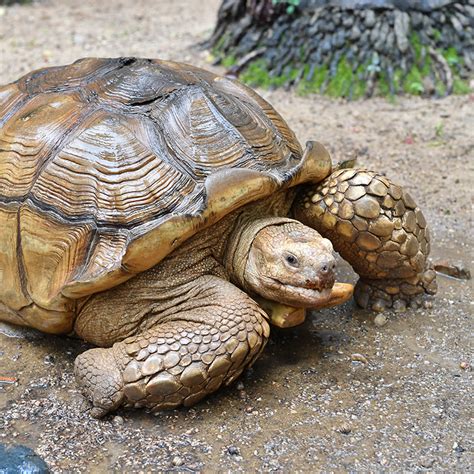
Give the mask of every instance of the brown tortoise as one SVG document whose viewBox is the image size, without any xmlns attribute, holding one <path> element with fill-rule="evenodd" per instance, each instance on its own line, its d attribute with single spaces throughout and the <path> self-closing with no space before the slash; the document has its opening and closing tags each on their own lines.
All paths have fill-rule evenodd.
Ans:
<svg viewBox="0 0 474 474">
<path fill-rule="evenodd" d="M 424 292 L 435 293 L 435 273 L 427 267 L 429 236 L 424 217 L 409 195 L 380 174 L 354 169 L 331 171 L 330 157 L 322 146 L 311 141 L 304 152 L 281 116 L 255 92 L 239 83 L 188 65 L 156 60 L 122 59 L 85 59 L 68 66 L 40 69 L 0 89 L 0 319 L 55 334 L 74 334 L 100 347 L 78 355 L 75 366 L 77 381 L 93 405 L 92 415 L 101 416 L 122 405 L 160 409 L 192 404 L 234 379 L 259 356 L 269 335 L 269 320 L 284 328 L 302 321 L 305 308 L 319 308 L 348 300 L 352 286 L 334 283 L 332 244 L 361 276 L 354 293 L 359 305 L 379 311 L 394 306 L 400 307 Z"/>
</svg>

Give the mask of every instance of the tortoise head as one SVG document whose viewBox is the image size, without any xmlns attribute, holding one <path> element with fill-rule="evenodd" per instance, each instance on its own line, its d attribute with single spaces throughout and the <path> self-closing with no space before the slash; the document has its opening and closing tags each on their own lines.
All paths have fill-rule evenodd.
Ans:
<svg viewBox="0 0 474 474">
<path fill-rule="evenodd" d="M 240 234 L 239 245 L 235 247 L 232 272 L 244 288 L 267 299 L 298 307 L 322 307 L 331 298 L 331 291 L 335 281 L 335 261 L 331 242 L 323 237 L 316 231 L 294 220 L 281 218 L 261 219 L 248 227 L 247 231 Z"/>
<path fill-rule="evenodd" d="M 246 285 L 255 292 L 268 299 L 300 307 L 317 307 L 330 298 L 332 288 L 335 281 L 335 260 L 332 254 L 333 248 L 331 242 L 321 236 L 318 232 L 296 221 L 276 225 L 267 226 L 258 232 L 249 251 L 245 273 Z"/>
</svg>

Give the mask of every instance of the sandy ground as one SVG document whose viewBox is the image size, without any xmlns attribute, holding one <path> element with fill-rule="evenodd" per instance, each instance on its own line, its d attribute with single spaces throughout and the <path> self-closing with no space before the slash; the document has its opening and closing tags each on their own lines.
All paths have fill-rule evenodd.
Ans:
<svg viewBox="0 0 474 474">
<path fill-rule="evenodd" d="M 403 314 L 387 313 L 387 325 L 375 326 L 372 315 L 350 305 L 309 315 L 305 324 L 292 330 L 274 331 L 263 357 L 235 384 L 194 407 L 153 416 L 143 411 L 122 411 L 99 422 L 90 418 L 72 377 L 72 361 L 86 346 L 77 340 L 17 332 L 2 325 L 0 337 L 0 376 L 18 378 L 15 384 L 0 384 L 0 443 L 22 443 L 35 449 L 55 472 L 156 471 L 209 472 L 277 471 L 281 472 L 350 471 L 468 472 L 473 469 L 472 444 L 472 329 L 472 282 L 439 277 L 439 292 L 432 309 L 412 309 Z M 438 101 L 404 98 L 392 103 L 380 99 L 350 103 L 313 96 L 301 98 L 285 91 L 261 92 L 285 117 L 302 141 L 315 137 L 331 149 L 334 160 L 357 156 L 361 165 L 381 171 L 405 185 L 423 208 L 432 230 L 433 258 L 472 267 L 472 183 L 474 179 L 474 96 L 452 97 Z M 169 58 L 206 66 L 207 54 L 193 47 L 211 32 L 219 1 L 215 0 L 135 1 L 51 0 L 24 7 L 0 8 L 0 83 L 10 82 L 35 67 L 68 63 L 82 56 L 115 56 L 130 55 Z M 340 278 L 355 279 L 351 270 L 341 261 Z M 352 361 L 351 354 L 363 354 L 368 363 Z"/>
</svg>

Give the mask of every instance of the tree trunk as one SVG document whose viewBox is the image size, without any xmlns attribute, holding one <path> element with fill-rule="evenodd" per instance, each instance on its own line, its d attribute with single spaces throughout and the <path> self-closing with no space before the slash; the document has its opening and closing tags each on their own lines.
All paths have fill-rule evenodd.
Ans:
<svg viewBox="0 0 474 474">
<path fill-rule="evenodd" d="M 283 86 L 298 86 L 302 92 L 320 92 L 352 98 L 378 93 L 391 95 L 402 92 L 440 96 L 455 92 L 469 92 L 468 81 L 472 76 L 474 61 L 474 7 L 466 0 L 330 0 L 223 0 L 219 11 L 216 27 L 206 46 L 212 48 L 217 62 L 230 68 L 229 73 L 235 75 L 242 73 L 241 79 L 252 84 L 272 87 Z"/>
</svg>

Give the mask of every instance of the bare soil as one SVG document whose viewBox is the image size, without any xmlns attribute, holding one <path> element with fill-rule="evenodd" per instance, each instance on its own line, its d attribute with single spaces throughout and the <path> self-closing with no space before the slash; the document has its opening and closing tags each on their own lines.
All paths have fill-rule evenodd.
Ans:
<svg viewBox="0 0 474 474">
<path fill-rule="evenodd" d="M 238 382 L 190 409 L 176 410 L 153 416 L 143 411 L 122 411 L 99 422 L 90 417 L 73 381 L 72 368 L 74 357 L 88 346 L 74 339 L 47 336 L 2 325 L 0 337 L 0 377 L 13 378 L 15 383 L 0 382 L 0 443 L 28 445 L 44 458 L 53 472 L 166 471 L 244 472 L 249 471 L 312 472 L 374 471 L 379 472 L 472 472 L 472 376 L 473 282 L 439 276 L 439 290 L 432 309 L 409 309 L 403 314 L 387 312 L 384 326 L 374 325 L 374 315 L 355 308 L 353 303 L 309 315 L 304 325 L 290 330 L 274 330 L 264 355 Z M 315 96 L 299 97 L 289 91 L 260 91 L 285 117 L 302 142 L 310 138 L 322 141 L 332 152 L 334 161 L 357 156 L 361 166 L 384 172 L 396 182 L 403 183 L 421 206 L 432 228 L 432 260 L 446 260 L 472 269 L 472 184 L 474 180 L 474 96 L 458 96 L 435 101 L 416 98 L 400 98 L 392 103 L 382 98 L 348 103 Z M 210 68 L 208 54 L 194 47 L 212 31 L 219 1 L 87 0 L 44 0 L 29 6 L 0 7 L 0 83 L 10 82 L 33 68 L 67 63 L 84 56 L 136 56 L 170 58 Z M 340 279 L 354 281 L 355 276 L 344 262 L 340 262 Z"/>
</svg>

